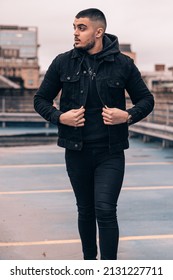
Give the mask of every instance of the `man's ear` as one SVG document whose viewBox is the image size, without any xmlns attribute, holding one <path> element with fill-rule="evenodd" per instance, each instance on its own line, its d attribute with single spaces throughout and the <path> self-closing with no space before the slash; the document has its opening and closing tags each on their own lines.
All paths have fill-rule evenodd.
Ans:
<svg viewBox="0 0 173 280">
<path fill-rule="evenodd" d="M 104 29 L 102 28 L 98 28 L 96 32 L 96 38 L 98 38 L 102 37 L 104 33 Z"/>
</svg>

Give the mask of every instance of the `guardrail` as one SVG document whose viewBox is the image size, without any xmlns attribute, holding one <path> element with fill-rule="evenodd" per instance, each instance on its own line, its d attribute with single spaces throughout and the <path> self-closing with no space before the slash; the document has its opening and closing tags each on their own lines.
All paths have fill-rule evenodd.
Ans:
<svg viewBox="0 0 173 280">
<path fill-rule="evenodd" d="M 51 127 L 50 126 L 50 123 L 46 121 L 40 116 L 36 113 L 0 113 L 0 123 L 3 128 L 7 127 L 9 123 L 12 123 L 14 127 L 15 125 L 15 123 L 23 123 L 23 125 L 24 127 L 26 123 L 31 123 L 29 124 L 36 123 L 41 123 L 47 128 Z"/>
<path fill-rule="evenodd" d="M 151 137 L 155 137 L 159 138 L 163 140 L 163 146 L 167 145 L 166 141 L 173 142 L 173 102 L 166 102 L 163 100 L 157 100 L 153 112 L 146 118 L 142 121 L 129 127 L 129 131 L 132 133 L 140 134 L 144 136 L 143 139 L 148 141 Z M 37 123 L 42 124 L 42 127 L 48 128 L 52 126 L 42 118 L 34 111 L 33 104 L 33 96 L 30 97 L 26 96 L 21 98 L 21 96 L 12 97 L 8 96 L 0 96 L 0 126 L 3 128 L 8 127 L 9 124 L 14 126 L 18 123 L 23 124 L 24 127 L 26 123 L 32 124 Z M 128 106 L 131 106 L 129 100 L 127 99 Z"/>
<path fill-rule="evenodd" d="M 168 126 L 173 126 L 173 102 L 157 102 L 155 105 L 155 107 L 152 113 L 148 116 L 147 121 L 148 122 L 150 122 L 160 124 L 164 124 Z"/>
<path fill-rule="evenodd" d="M 133 134 L 138 134 L 143 136 L 143 140 L 146 142 L 151 140 L 151 138 L 158 138 L 162 140 L 162 146 L 165 147 L 172 146 L 173 142 L 173 102 L 157 102 L 153 111 L 149 116 L 140 122 L 133 125 L 129 127 L 129 131 Z"/>
<path fill-rule="evenodd" d="M 11 120 L 13 115 L 15 120 L 15 117 L 16 119 L 18 113 L 19 118 L 21 115 L 21 120 L 23 120 L 23 116 L 27 118 L 27 116 L 32 117 L 35 112 L 33 106 L 33 94 L 29 95 L 29 94 L 25 95 L 15 95 L 17 96 L 4 95 L 0 96 L 0 116 L 1 120 L 3 115 L 3 118 L 7 118 L 8 116 Z M 168 102 L 164 100 L 164 98 L 161 100 L 157 100 L 156 98 L 156 102 L 155 107 L 153 111 L 148 117 L 146 120 L 148 122 L 159 123 L 157 124 L 173 125 L 173 102 Z M 130 100 L 127 97 L 127 106 L 131 106 Z M 11 114 L 13 113 L 14 115 Z"/>
<path fill-rule="evenodd" d="M 25 94 L 20 95 L 21 94 L 17 95 L 0 95 L 0 112 L 3 113 L 32 113 L 34 112 L 33 103 L 33 94 Z"/>
</svg>

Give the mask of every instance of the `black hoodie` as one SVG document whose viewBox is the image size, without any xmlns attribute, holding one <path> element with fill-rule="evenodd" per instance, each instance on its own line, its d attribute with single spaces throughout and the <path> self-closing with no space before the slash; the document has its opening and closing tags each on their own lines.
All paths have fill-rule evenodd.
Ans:
<svg viewBox="0 0 173 280">
<path fill-rule="evenodd" d="M 88 73 L 88 78 L 89 88 L 86 101 L 85 108 L 85 125 L 82 130 L 83 132 L 83 140 L 85 144 L 97 146 L 108 146 L 108 126 L 104 124 L 102 115 L 102 111 L 103 105 L 97 91 L 95 77 L 97 75 L 97 71 L 99 64 L 103 61 L 105 57 L 111 54 L 119 53 L 119 46 L 117 37 L 109 34 L 105 34 L 103 41 L 103 50 L 93 55 L 89 55 L 87 52 L 83 53 L 84 58 L 83 59 L 83 66 Z"/>
</svg>

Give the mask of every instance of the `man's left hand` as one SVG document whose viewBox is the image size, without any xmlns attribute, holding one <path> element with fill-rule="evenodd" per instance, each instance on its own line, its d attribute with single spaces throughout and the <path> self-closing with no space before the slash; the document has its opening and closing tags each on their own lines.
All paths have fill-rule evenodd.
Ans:
<svg viewBox="0 0 173 280">
<path fill-rule="evenodd" d="M 127 112 L 117 108 L 110 108 L 106 106 L 105 105 L 105 109 L 104 107 L 102 113 L 104 124 L 107 125 L 114 125 L 123 123 L 127 122 L 129 113 Z"/>
</svg>

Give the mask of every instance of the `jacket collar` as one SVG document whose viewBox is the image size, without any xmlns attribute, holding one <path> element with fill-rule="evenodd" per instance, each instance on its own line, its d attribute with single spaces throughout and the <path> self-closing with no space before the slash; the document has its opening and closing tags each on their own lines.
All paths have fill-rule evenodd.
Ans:
<svg viewBox="0 0 173 280">
<path fill-rule="evenodd" d="M 78 50 L 77 49 L 73 49 L 72 52 L 72 56 L 71 57 L 72 59 L 81 58 L 82 57 Z M 116 60 L 114 58 L 114 54 L 110 54 L 110 55 L 105 56 L 103 60 L 108 61 L 110 62 Z"/>
<path fill-rule="evenodd" d="M 103 38 L 103 43 L 104 47 L 103 50 L 99 53 L 98 54 L 98 59 L 104 60 L 107 61 L 114 61 L 114 55 L 119 53 L 119 47 L 118 38 L 114 35 L 106 33 L 105 34 Z M 72 50 L 72 54 L 71 58 L 73 59 L 77 58 L 81 58 L 85 56 L 86 54 L 86 52 L 75 48 Z"/>
</svg>

